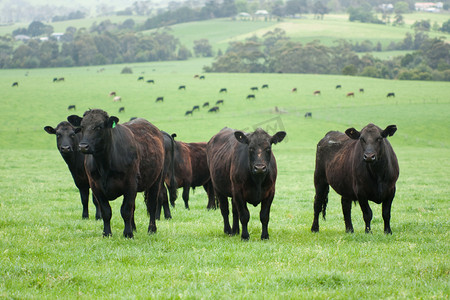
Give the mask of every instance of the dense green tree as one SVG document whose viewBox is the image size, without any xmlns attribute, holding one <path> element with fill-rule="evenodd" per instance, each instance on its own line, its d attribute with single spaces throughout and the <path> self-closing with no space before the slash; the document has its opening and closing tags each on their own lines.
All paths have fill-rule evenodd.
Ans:
<svg viewBox="0 0 450 300">
<path fill-rule="evenodd" d="M 46 25 L 41 22 L 37 21 L 34 21 L 28 26 L 27 33 L 33 37 L 43 35 L 48 35 L 52 33 L 53 31 L 53 27 L 50 25 Z"/>
<path fill-rule="evenodd" d="M 440 30 L 447 33 L 450 33 L 450 19 L 448 20 L 442 24 L 442 26 Z"/>
<path fill-rule="evenodd" d="M 194 52 L 197 57 L 212 57 L 213 55 L 212 47 L 210 44 L 208 39 L 202 39 L 198 40 L 195 40 L 194 43 L 194 49 L 193 47 Z"/>
</svg>

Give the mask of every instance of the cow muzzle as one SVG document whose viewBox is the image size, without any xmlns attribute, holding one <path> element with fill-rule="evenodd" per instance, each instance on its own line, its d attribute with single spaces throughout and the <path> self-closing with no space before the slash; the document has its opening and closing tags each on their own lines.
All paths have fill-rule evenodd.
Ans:
<svg viewBox="0 0 450 300">
<path fill-rule="evenodd" d="M 66 154 L 72 152 L 72 147 L 70 146 L 61 146 L 60 148 L 60 152 L 64 154 Z"/>
<path fill-rule="evenodd" d="M 364 154 L 363 158 L 365 162 L 371 163 L 375 161 L 376 159 L 376 154 L 374 153 L 364 153 Z"/>
<path fill-rule="evenodd" d="M 91 154 L 92 152 L 91 148 L 90 148 L 89 144 L 85 143 L 80 143 L 79 146 L 79 150 L 83 153 L 87 154 Z"/>
<path fill-rule="evenodd" d="M 253 169 L 253 173 L 256 174 L 265 174 L 267 172 L 267 168 L 266 165 L 261 164 L 258 164 L 254 165 Z"/>
</svg>

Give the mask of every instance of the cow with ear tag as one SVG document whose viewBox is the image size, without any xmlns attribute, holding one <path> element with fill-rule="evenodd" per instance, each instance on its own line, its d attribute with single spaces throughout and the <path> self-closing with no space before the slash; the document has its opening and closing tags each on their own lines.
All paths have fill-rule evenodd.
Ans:
<svg viewBox="0 0 450 300">
<path fill-rule="evenodd" d="M 351 219 L 351 207 L 352 201 L 359 202 L 365 223 L 365 233 L 371 232 L 372 211 L 369 205 L 369 200 L 382 205 L 382 214 L 384 222 L 384 233 L 392 234 L 390 223 L 392 202 L 396 191 L 396 182 L 399 176 L 399 167 L 396 155 L 387 137 L 393 136 L 397 129 L 395 125 L 387 126 L 384 130 L 373 124 L 369 124 L 359 131 L 354 128 L 349 128 L 344 133 L 336 131 L 329 131 L 317 145 L 316 164 L 314 176 L 315 193 L 314 208 L 314 220 L 311 228 L 312 232 L 319 232 L 319 215 L 321 211 L 325 219 L 328 200 L 329 185 L 340 195 L 345 224 L 347 233 L 354 231 Z"/>
<path fill-rule="evenodd" d="M 163 137 L 159 129 L 146 120 L 138 118 L 123 124 L 119 124 L 119 118 L 109 115 L 104 111 L 99 109 L 93 109 L 85 112 L 83 117 L 73 115 L 68 117 L 68 121 L 78 128 L 82 135 L 79 145 L 80 151 L 86 154 L 85 165 L 91 188 L 100 204 L 104 227 L 103 236 L 111 236 L 110 222 L 112 214 L 109 202 L 123 195 L 121 212 L 124 222 L 124 228 L 123 235 L 128 238 L 132 238 L 136 226 L 134 220 L 135 200 L 137 192 L 144 192 L 145 201 L 150 218 L 148 233 L 156 232 L 155 218 L 157 199 L 162 180 L 164 157 Z"/>
<path fill-rule="evenodd" d="M 287 134 L 282 130 L 272 136 L 263 130 L 258 129 L 252 133 L 246 133 L 228 128 L 224 128 L 207 143 L 207 161 L 215 194 L 219 201 L 221 212 L 224 222 L 224 233 L 232 235 L 239 233 L 239 220 L 242 225 L 241 239 L 246 240 L 250 239 L 247 227 L 250 217 L 247 205 L 249 203 L 255 206 L 261 203 L 260 219 L 262 226 L 261 239 L 269 239 L 268 226 L 270 209 L 275 193 L 275 184 L 277 176 L 277 167 L 275 158 L 272 152 L 272 145 L 281 142 Z M 233 227 L 231 227 L 228 219 L 229 211 L 228 197 L 232 198 Z"/>
</svg>

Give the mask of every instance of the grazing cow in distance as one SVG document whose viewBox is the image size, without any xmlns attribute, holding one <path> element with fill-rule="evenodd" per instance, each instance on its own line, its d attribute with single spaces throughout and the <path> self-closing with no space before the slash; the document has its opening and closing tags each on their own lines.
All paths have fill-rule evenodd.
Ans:
<svg viewBox="0 0 450 300">
<path fill-rule="evenodd" d="M 355 97 L 354 92 L 348 92 L 346 95 L 346 97 L 354 97 L 354 95 Z"/>
<path fill-rule="evenodd" d="M 199 75 L 197 74 L 193 76 L 195 77 L 193 78 L 199 78 Z"/>
<path fill-rule="evenodd" d="M 199 78 L 200 80 L 204 80 L 205 78 L 204 74 L 203 76 L 202 74 Z"/>
<path fill-rule="evenodd" d="M 197 105 L 195 105 L 194 107 L 193 105 L 192 112 L 196 110 L 199 111 L 200 109 L 201 108 Z"/>
<path fill-rule="evenodd" d="M 216 105 L 223 104 L 224 104 L 224 100 L 222 98 L 221 100 L 217 100 L 216 103 Z"/>
<path fill-rule="evenodd" d="M 61 81 L 65 81 L 65 78 L 64 77 L 60 77 L 59 79 L 58 77 L 58 82 Z"/>
<path fill-rule="evenodd" d="M 341 89 L 343 87 L 340 85 L 336 85 L 335 89 Z"/>
<path fill-rule="evenodd" d="M 178 90 L 185 90 L 186 88 L 186 86 L 184 85 L 180 85 L 178 88 Z"/>
<path fill-rule="evenodd" d="M 18 85 L 19 87 L 18 82 L 13 82 L 12 87 L 18 87 Z"/>
<path fill-rule="evenodd" d="M 143 76 L 139 76 L 137 80 L 139 81 L 144 80 L 144 77 Z"/>
<path fill-rule="evenodd" d="M 105 111 L 98 109 L 92 109 L 84 113 L 83 117 L 72 115 L 67 118 L 74 126 L 79 126 L 78 130 L 83 134 L 78 148 L 85 154 L 85 166 L 91 188 L 100 205 L 104 225 L 103 236 L 112 236 L 110 222 L 112 214 L 109 202 L 123 195 L 123 200 L 121 208 L 121 214 L 124 221 L 124 228 L 123 235 L 127 238 L 132 238 L 136 226 L 134 221 L 135 199 L 138 192 L 144 192 L 144 199 L 150 219 L 148 229 L 149 234 L 157 231 L 155 219 L 158 196 L 162 181 L 164 158 L 164 145 L 162 133 L 151 123 L 141 118 L 122 124 L 118 124 L 119 120 L 116 116 L 109 116 Z"/>
<path fill-rule="evenodd" d="M 148 80 L 145 82 L 150 83 L 154 84 L 155 83 L 153 79 Z"/>
<path fill-rule="evenodd" d="M 109 94 L 109 96 L 116 96 L 116 92 L 115 91 L 111 91 Z"/>
<path fill-rule="evenodd" d="M 395 97 L 395 93 L 393 92 L 389 92 L 386 97 L 388 98 L 391 97 Z"/>
<path fill-rule="evenodd" d="M 308 118 L 312 118 L 312 113 L 310 112 L 306 112 L 308 113 L 305 113 L 304 117 L 306 118 L 310 117 Z"/>
<path fill-rule="evenodd" d="M 360 93 L 364 93 L 364 88 L 360 88 L 359 91 Z"/>
<path fill-rule="evenodd" d="M 252 133 L 246 133 L 228 128 L 224 128 L 207 143 L 207 161 L 215 194 L 218 199 L 224 223 L 224 233 L 232 235 L 239 233 L 239 219 L 242 225 L 241 239 L 246 240 L 250 239 L 247 227 L 250 216 L 246 203 L 256 206 L 261 204 L 260 218 L 262 225 L 261 239 L 269 239 L 268 226 L 270 209 L 275 193 L 275 184 L 277 176 L 277 168 L 276 161 L 271 149 L 272 145 L 281 142 L 287 134 L 283 130 L 271 136 L 260 128 Z M 233 227 L 230 227 L 229 218 L 229 208 L 228 197 L 232 198 Z"/>
<path fill-rule="evenodd" d="M 125 107 L 120 107 L 118 111 L 120 113 L 125 111 Z"/>
<path fill-rule="evenodd" d="M 313 92 L 313 95 L 320 95 L 321 94 L 320 90 L 317 90 Z"/>
<path fill-rule="evenodd" d="M 219 91 L 219 93 L 227 93 L 227 89 L 225 88 L 221 88 Z"/>
<path fill-rule="evenodd" d="M 54 79 L 53 77 L 53 82 L 57 82 L 58 80 L 59 79 L 55 77 Z"/>
<path fill-rule="evenodd" d="M 114 102 L 121 102 L 121 97 L 119 96 L 115 96 L 113 99 Z"/>
<path fill-rule="evenodd" d="M 185 112 L 185 116 L 189 116 L 187 115 L 193 116 L 193 111 L 191 110 L 189 110 Z"/>
<path fill-rule="evenodd" d="M 164 97 L 160 97 L 162 96 L 158 97 L 157 97 L 155 102 L 163 102 L 164 101 Z"/>
<path fill-rule="evenodd" d="M 250 89 L 253 91 L 258 91 L 258 87 L 251 87 Z"/>
<path fill-rule="evenodd" d="M 251 94 L 247 95 L 246 99 L 255 99 L 255 95 L 254 94 Z"/>
<path fill-rule="evenodd" d="M 75 184 L 79 191 L 81 202 L 83 207 L 82 214 L 82 219 L 89 219 L 89 214 L 88 206 L 89 200 L 89 191 L 90 187 L 84 164 L 85 155 L 80 152 L 78 148 L 78 145 L 81 138 L 81 133 L 76 133 L 76 128 L 72 126 L 69 122 L 64 121 L 59 123 L 56 128 L 49 126 L 45 126 L 44 129 L 47 133 L 56 135 L 57 148 L 68 167 Z M 100 208 L 94 194 L 92 194 L 92 200 L 96 208 L 96 220 L 101 219 L 101 215 Z"/>
<path fill-rule="evenodd" d="M 291 92 L 297 92 L 297 88 L 292 88 Z"/>
<path fill-rule="evenodd" d="M 261 89 L 268 88 L 269 88 L 269 85 L 267 84 L 263 84 L 261 88 Z"/>
<path fill-rule="evenodd" d="M 202 107 L 209 107 L 209 102 L 205 102 Z"/>
<path fill-rule="evenodd" d="M 218 112 L 219 111 L 219 107 L 217 106 L 215 106 L 211 108 L 207 111 L 210 112 Z"/>
<path fill-rule="evenodd" d="M 365 224 L 365 232 L 369 233 L 371 229 L 372 211 L 369 205 L 369 200 L 382 205 L 382 214 L 384 222 L 384 231 L 387 235 L 392 233 L 390 226 L 391 205 L 395 195 L 397 181 L 399 174 L 399 168 L 397 158 L 393 149 L 387 138 L 394 135 L 397 129 L 395 125 L 387 126 L 384 130 L 373 124 L 369 124 L 360 131 L 350 127 L 344 133 L 336 131 L 329 131 L 317 145 L 316 162 L 314 177 L 315 192 L 314 209 L 314 220 L 311 228 L 312 232 L 319 232 L 319 215 L 321 211 L 325 219 L 328 197 L 329 185 L 341 196 L 342 209 L 346 228 L 346 232 L 353 232 L 353 227 L 351 219 L 351 211 L 352 201 L 358 202 L 362 211 Z"/>
<path fill-rule="evenodd" d="M 74 105 L 69 105 L 68 108 L 68 110 L 76 110 L 76 106 Z"/>
</svg>

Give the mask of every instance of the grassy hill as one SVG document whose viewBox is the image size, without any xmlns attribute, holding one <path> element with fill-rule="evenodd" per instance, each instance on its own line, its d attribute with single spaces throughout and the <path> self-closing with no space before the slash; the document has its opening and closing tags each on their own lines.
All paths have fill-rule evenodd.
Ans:
<svg viewBox="0 0 450 300">
<path fill-rule="evenodd" d="M 450 106 L 448 83 L 380 80 L 360 77 L 281 74 L 206 74 L 205 81 L 193 78 L 209 60 L 195 59 L 184 62 L 130 64 L 134 74 L 120 75 L 123 65 L 97 67 L 64 69 L 0 70 L 0 86 L 2 90 L 0 117 L 0 252 L 0 296 L 8 298 L 242 298 L 334 298 L 339 299 L 374 298 L 446 298 L 449 293 L 449 242 L 448 197 L 450 190 L 448 176 L 449 164 Z M 206 194 L 200 189 L 191 192 L 190 210 L 185 210 L 179 199 L 172 211 L 173 219 L 157 221 L 158 233 L 149 236 L 146 232 L 148 221 L 141 195 L 136 200 L 136 216 L 137 232 L 133 241 L 122 238 L 123 222 L 120 216 L 121 199 L 112 202 L 112 238 L 101 238 L 102 223 L 93 220 L 93 205 L 90 220 L 81 220 L 81 207 L 78 194 L 66 166 L 55 147 L 55 137 L 44 132 L 43 126 L 55 126 L 70 114 L 81 114 L 89 108 L 103 108 L 124 122 L 135 116 L 146 118 L 165 131 L 177 133 L 177 139 L 188 142 L 206 141 L 224 126 L 251 131 L 260 126 L 271 132 L 285 129 L 288 138 L 273 147 L 278 167 L 277 189 L 269 225 L 270 241 L 259 241 L 261 227 L 258 216 L 260 207 L 250 207 L 250 242 L 224 235 L 220 211 L 206 211 Z M 330 193 L 326 222 L 321 220 L 321 233 L 311 234 L 314 191 L 313 180 L 315 149 L 317 142 L 330 130 L 360 129 L 371 121 L 382 127 L 396 123 L 398 131 L 390 140 L 399 158 L 400 174 L 392 211 L 392 236 L 384 236 L 380 205 L 373 204 L 373 234 L 365 234 L 361 212 L 356 205 L 353 210 L 354 234 L 346 234 L 338 194 Z M 207 101 L 212 103 L 219 99 L 225 100 L 219 112 L 212 114 L 203 109 L 186 118 L 183 112 Z M 254 92 L 256 100 L 246 100 L 250 87 L 268 84 L 270 88 Z M 124 100 L 115 104 L 107 94 L 114 90 Z M 139 75 L 156 81 L 154 85 L 136 79 Z M 52 83 L 53 77 L 65 77 L 65 82 Z M 77 111 L 67 111 L 67 105 L 77 105 Z M 154 103 L 157 96 L 164 96 L 164 103 Z M 344 96 L 351 91 L 357 93 L 353 99 Z M 219 88 L 228 88 L 228 94 L 219 94 Z M 386 98 L 387 92 L 395 92 L 396 98 Z M 312 112 L 312 118 L 304 119 L 305 112 Z M 321 96 L 313 96 L 313 90 L 321 90 Z M 177 90 L 180 84 L 186 85 L 186 91 Z M 124 113 L 117 113 L 120 106 L 126 107 Z M 20 87 L 10 87 L 16 80 Z M 334 89 L 337 84 L 343 85 L 341 90 Z M 297 93 L 290 92 L 296 86 Z"/>
</svg>

